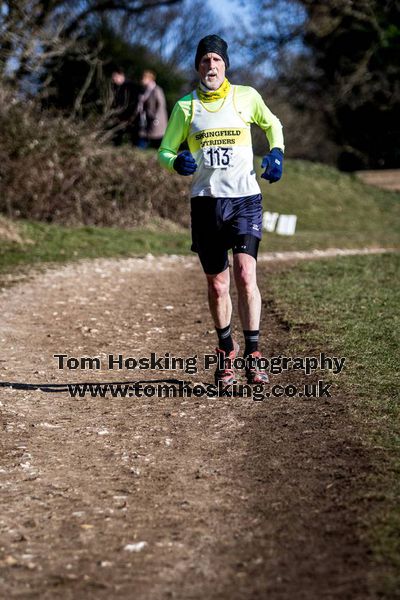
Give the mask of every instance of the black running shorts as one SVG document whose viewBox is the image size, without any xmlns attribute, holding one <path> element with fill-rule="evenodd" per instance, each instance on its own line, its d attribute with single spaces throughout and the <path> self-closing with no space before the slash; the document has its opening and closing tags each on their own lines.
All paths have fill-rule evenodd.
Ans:
<svg viewBox="0 0 400 600">
<path fill-rule="evenodd" d="M 236 198 L 218 198 L 206 196 L 191 197 L 191 206 L 192 250 L 198 253 L 201 263 L 206 274 L 216 274 L 225 270 L 229 266 L 228 255 L 228 250 L 232 249 L 234 253 L 244 252 L 257 259 L 258 248 L 262 235 L 262 198 L 261 194 Z"/>
</svg>

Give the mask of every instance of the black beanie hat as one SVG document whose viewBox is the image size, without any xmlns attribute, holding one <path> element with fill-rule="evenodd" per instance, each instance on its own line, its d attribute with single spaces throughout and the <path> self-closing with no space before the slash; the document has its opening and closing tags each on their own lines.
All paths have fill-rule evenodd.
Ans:
<svg viewBox="0 0 400 600">
<path fill-rule="evenodd" d="M 228 46 L 226 42 L 221 38 L 217 35 L 208 35 L 200 40 L 197 49 L 195 59 L 195 67 L 197 71 L 198 69 L 201 58 L 208 53 L 213 52 L 219 55 L 224 61 L 226 68 L 229 68 L 229 58 L 227 52 Z"/>
</svg>

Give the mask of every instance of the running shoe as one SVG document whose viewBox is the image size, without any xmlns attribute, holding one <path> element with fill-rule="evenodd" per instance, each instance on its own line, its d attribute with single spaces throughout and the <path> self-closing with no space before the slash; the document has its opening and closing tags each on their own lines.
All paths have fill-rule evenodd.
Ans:
<svg viewBox="0 0 400 600">
<path fill-rule="evenodd" d="M 245 372 L 248 384 L 269 383 L 269 378 L 267 373 L 263 370 L 258 367 L 255 363 L 256 360 L 262 357 L 261 353 L 258 350 L 250 354 L 245 358 L 253 357 L 253 366 L 246 366 Z"/>
<path fill-rule="evenodd" d="M 235 373 L 233 367 L 229 361 L 233 361 L 236 357 L 239 351 L 239 344 L 234 340 L 234 348 L 231 352 L 227 353 L 219 348 L 215 349 L 218 359 L 218 364 L 223 364 L 226 366 L 220 369 L 218 366 L 215 372 L 215 383 L 217 386 L 219 381 L 226 385 L 232 384 L 235 380 Z M 226 359 L 226 363 L 224 362 Z"/>
</svg>

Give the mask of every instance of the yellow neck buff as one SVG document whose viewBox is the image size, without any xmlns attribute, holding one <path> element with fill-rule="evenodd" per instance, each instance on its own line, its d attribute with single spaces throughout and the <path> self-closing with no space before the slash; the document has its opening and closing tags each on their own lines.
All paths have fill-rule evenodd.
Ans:
<svg viewBox="0 0 400 600">
<path fill-rule="evenodd" d="M 201 101 L 206 103 L 215 101 L 226 97 L 228 95 L 231 85 L 226 77 L 221 85 L 217 90 L 210 90 L 209 92 L 205 92 L 199 85 L 196 90 L 198 96 Z"/>
</svg>

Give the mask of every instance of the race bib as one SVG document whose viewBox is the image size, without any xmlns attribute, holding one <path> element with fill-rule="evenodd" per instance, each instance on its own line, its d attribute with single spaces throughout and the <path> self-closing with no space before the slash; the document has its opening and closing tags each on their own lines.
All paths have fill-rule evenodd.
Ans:
<svg viewBox="0 0 400 600">
<path fill-rule="evenodd" d="M 206 168 L 210 168 L 214 169 L 219 168 L 227 168 L 233 166 L 233 148 L 214 147 L 212 146 L 210 147 L 205 147 L 201 150 L 203 151 L 204 165 Z"/>
</svg>

